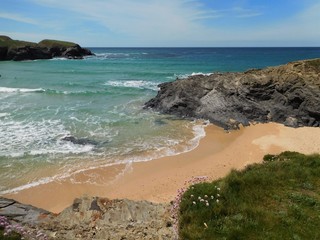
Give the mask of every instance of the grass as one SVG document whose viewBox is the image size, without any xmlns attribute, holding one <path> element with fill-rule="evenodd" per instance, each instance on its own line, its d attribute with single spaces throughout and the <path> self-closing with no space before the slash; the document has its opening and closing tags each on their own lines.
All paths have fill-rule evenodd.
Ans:
<svg viewBox="0 0 320 240">
<path fill-rule="evenodd" d="M 184 194 L 180 205 L 179 220 L 179 237 L 184 240 L 199 239 L 247 239 L 320 239 L 320 155 L 305 155 L 294 152 L 285 152 L 276 156 L 268 155 L 264 157 L 264 164 L 257 164 L 249 166 L 242 171 L 233 171 L 225 178 L 209 183 L 203 183 L 192 186 Z"/>
<path fill-rule="evenodd" d="M 27 46 L 31 46 L 36 47 L 36 46 L 41 47 L 45 47 L 49 48 L 54 47 L 60 47 L 58 48 L 64 47 L 66 48 L 71 47 L 76 45 L 76 43 L 63 41 L 53 40 L 47 40 L 49 39 L 43 40 L 37 44 L 38 43 L 24 41 L 14 40 L 7 36 L 1 35 L 0 36 L 0 47 L 8 47 L 9 49 Z"/>
<path fill-rule="evenodd" d="M 60 47 L 58 48 L 63 47 L 72 47 L 76 45 L 76 43 L 64 41 L 52 40 L 45 39 L 38 43 L 39 46 L 42 47 Z"/>
<path fill-rule="evenodd" d="M 0 47 L 8 47 L 9 49 L 12 48 L 16 48 L 26 46 L 36 46 L 37 44 L 32 42 L 22 41 L 17 40 L 13 40 L 10 38 L 6 36 L 0 35 Z"/>
<path fill-rule="evenodd" d="M 313 68 L 318 71 L 320 71 L 320 59 L 312 59 L 314 60 L 310 60 L 306 61 L 306 65 Z"/>
<path fill-rule="evenodd" d="M 22 239 L 22 236 L 19 234 L 15 232 L 10 233 L 9 235 L 5 235 L 4 233 L 5 233 L 4 229 L 0 227 L 0 240 L 18 240 Z"/>
</svg>

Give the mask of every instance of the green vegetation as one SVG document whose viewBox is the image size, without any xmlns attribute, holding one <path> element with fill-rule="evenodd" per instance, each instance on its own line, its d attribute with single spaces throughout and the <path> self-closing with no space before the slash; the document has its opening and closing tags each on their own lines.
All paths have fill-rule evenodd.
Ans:
<svg viewBox="0 0 320 240">
<path fill-rule="evenodd" d="M 18 240 L 22 239 L 22 236 L 19 234 L 15 232 L 11 232 L 10 234 L 7 235 L 7 233 L 6 235 L 4 229 L 0 227 L 0 239 L 3 240 Z"/>
<path fill-rule="evenodd" d="M 197 239 L 201 240 L 218 239 L 314 239 L 320 239 L 320 154 L 306 156 L 295 152 L 285 152 L 279 155 L 267 155 L 263 164 L 252 165 L 241 171 L 233 171 L 225 178 L 209 183 L 200 183 L 189 188 L 184 194 L 180 205 L 179 220 L 179 238 L 185 240 Z"/>
<path fill-rule="evenodd" d="M 56 47 L 62 48 L 60 47 L 72 47 L 78 44 L 76 44 L 76 43 L 64 41 L 52 40 L 46 39 L 41 41 L 37 44 L 41 47 L 45 47 L 49 48 Z"/>
<path fill-rule="evenodd" d="M 44 47 L 48 48 L 57 47 L 61 48 L 64 47 L 66 48 L 71 47 L 77 45 L 76 43 L 63 41 L 53 40 L 47 40 L 49 39 L 43 40 L 37 44 L 38 43 L 24 41 L 14 40 L 7 36 L 0 35 L 0 47 L 8 47 L 9 49 L 14 48 L 22 47 L 27 46 L 31 46 L 36 47 L 36 46 L 40 47 Z"/>
<path fill-rule="evenodd" d="M 320 71 L 320 59 L 313 59 L 315 60 L 310 60 L 306 61 L 306 65 L 309 67 L 311 67 L 318 71 Z"/>
<path fill-rule="evenodd" d="M 10 37 L 6 36 L 0 35 L 0 47 L 8 47 L 8 49 L 12 48 L 16 48 L 26 46 L 35 46 L 38 44 L 31 42 L 15 40 L 12 40 Z"/>
</svg>

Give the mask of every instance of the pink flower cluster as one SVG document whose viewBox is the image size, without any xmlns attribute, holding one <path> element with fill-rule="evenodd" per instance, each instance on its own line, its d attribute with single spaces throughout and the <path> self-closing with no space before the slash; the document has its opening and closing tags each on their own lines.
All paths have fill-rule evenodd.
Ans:
<svg viewBox="0 0 320 240">
<path fill-rule="evenodd" d="M 184 182 L 184 187 L 178 189 L 177 194 L 173 202 L 171 213 L 172 217 L 174 220 L 173 226 L 177 236 L 178 236 L 178 232 L 179 214 L 179 209 L 183 194 L 184 194 L 189 187 L 191 185 L 192 185 L 204 182 L 208 180 L 208 177 L 206 176 L 196 176 L 198 177 L 193 177 L 189 180 Z"/>
<path fill-rule="evenodd" d="M 4 216 L 0 216 L 0 228 L 4 229 L 4 231 L 3 235 L 5 236 L 9 236 L 14 233 L 21 235 L 21 239 L 30 239 L 43 240 L 47 240 L 48 238 L 45 234 L 40 231 L 35 231 L 27 230 L 23 227 L 21 225 L 15 224 L 11 224 L 9 220 Z M 0 237 L 1 239 L 1 235 Z"/>
</svg>

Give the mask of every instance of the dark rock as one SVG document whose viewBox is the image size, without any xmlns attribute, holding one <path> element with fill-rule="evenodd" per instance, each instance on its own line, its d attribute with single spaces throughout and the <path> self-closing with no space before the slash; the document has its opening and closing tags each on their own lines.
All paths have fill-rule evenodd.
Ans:
<svg viewBox="0 0 320 240">
<path fill-rule="evenodd" d="M 64 137 L 60 140 L 67 141 L 72 142 L 72 143 L 80 145 L 98 145 L 98 141 L 97 143 L 96 141 L 85 138 L 77 138 L 73 136 L 68 136 Z"/>
<path fill-rule="evenodd" d="M 50 59 L 56 57 L 63 57 L 71 59 L 81 59 L 85 56 L 90 55 L 95 55 L 89 50 L 81 47 L 77 44 L 71 42 L 67 42 L 52 40 L 44 40 L 38 43 L 26 42 L 22 41 L 14 40 L 6 36 L 0 36 L 0 44 L 1 42 L 0 51 L 0 61 L 7 60 L 21 61 L 26 60 L 46 59 Z"/>
<path fill-rule="evenodd" d="M 24 47 L 23 47 L 11 49 L 8 51 L 7 56 L 8 59 L 16 61 L 29 60 L 44 59 L 48 59 L 52 58 L 50 52 L 45 49 L 43 49 L 35 47 L 26 46 Z"/>
<path fill-rule="evenodd" d="M 290 63 L 283 66 L 249 70 L 243 73 L 218 73 L 207 76 L 199 75 L 159 85 L 160 89 L 156 97 L 152 99 L 145 104 L 145 108 L 152 108 L 164 113 L 190 118 L 201 118 L 210 120 L 211 122 L 227 129 L 233 129 L 238 128 L 239 124 L 247 126 L 252 122 L 268 122 L 270 121 L 282 123 L 292 127 L 307 126 L 320 126 L 320 66 L 320 61 L 317 59 Z"/>
<path fill-rule="evenodd" d="M 71 47 L 67 48 L 64 52 L 62 52 L 61 56 L 64 57 L 68 58 L 79 59 L 83 58 L 83 54 L 79 45 L 78 45 Z"/>
<path fill-rule="evenodd" d="M 0 197 L 0 216 L 4 216 L 11 220 L 12 221 L 24 224 L 26 224 L 30 225 L 30 226 L 39 224 L 43 222 L 47 221 L 52 218 L 52 217 L 51 213 L 42 209 L 36 208 L 32 206 L 28 205 L 22 204 L 13 200 Z"/>
<path fill-rule="evenodd" d="M 8 47 L 0 47 L 0 61 L 5 60 L 6 60 L 7 57 Z"/>
</svg>

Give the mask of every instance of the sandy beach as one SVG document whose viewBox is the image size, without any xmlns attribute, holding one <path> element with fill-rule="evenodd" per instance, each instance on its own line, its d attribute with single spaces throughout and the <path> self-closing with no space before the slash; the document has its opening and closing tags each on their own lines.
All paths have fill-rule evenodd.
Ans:
<svg viewBox="0 0 320 240">
<path fill-rule="evenodd" d="M 57 213 L 70 206 L 75 198 L 86 195 L 114 198 L 125 198 L 137 200 L 147 200 L 155 202 L 167 202 L 173 199 L 178 189 L 184 186 L 185 182 L 194 176 L 206 176 L 213 180 L 225 176 L 232 169 L 241 169 L 250 164 L 262 162 L 263 156 L 268 153 L 276 154 L 286 150 L 308 154 L 320 152 L 320 128 L 314 128 L 306 127 L 294 129 L 275 123 L 258 124 L 228 132 L 213 125 L 206 126 L 206 135 L 200 142 L 199 146 L 192 151 L 174 156 L 166 157 L 147 162 L 134 163 L 109 167 L 82 172 L 70 178 L 33 187 L 14 194 L 9 194 L 4 197 L 13 198 L 23 203 L 30 204 Z"/>
</svg>

